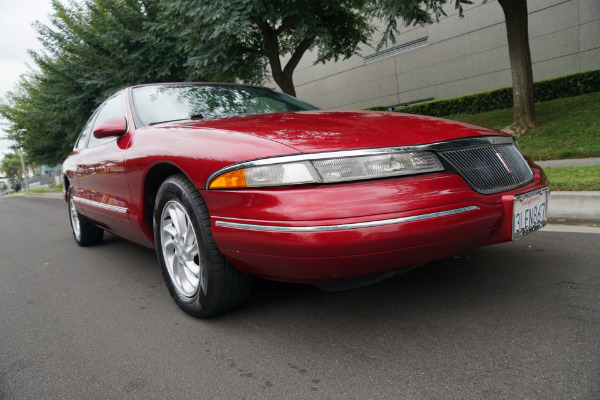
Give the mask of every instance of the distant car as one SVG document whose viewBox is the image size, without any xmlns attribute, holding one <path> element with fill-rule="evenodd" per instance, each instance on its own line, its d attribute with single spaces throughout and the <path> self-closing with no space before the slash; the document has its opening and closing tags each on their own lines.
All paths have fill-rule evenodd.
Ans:
<svg viewBox="0 0 600 400">
<path fill-rule="evenodd" d="M 5 182 L 0 182 L 0 196 L 2 195 L 6 195 L 10 192 L 8 192 L 8 188 Z"/>
<path fill-rule="evenodd" d="M 82 246 L 100 243 L 104 229 L 148 247 L 155 248 L 169 292 L 182 310 L 199 318 L 215 315 L 243 303 L 250 290 L 253 276 L 286 282 L 325 283 L 369 276 L 452 256 L 485 245 L 515 240 L 546 225 L 547 179 L 542 169 L 523 157 L 512 137 L 498 131 L 442 119 L 388 112 L 326 111 L 265 88 L 244 85 L 175 83 L 142 85 L 123 89 L 109 98 L 92 115 L 63 166 L 64 189 L 74 238 Z"/>
</svg>

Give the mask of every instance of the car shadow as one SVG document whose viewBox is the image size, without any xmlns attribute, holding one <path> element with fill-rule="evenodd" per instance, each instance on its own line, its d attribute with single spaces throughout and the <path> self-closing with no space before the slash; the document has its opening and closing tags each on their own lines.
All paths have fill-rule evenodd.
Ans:
<svg viewBox="0 0 600 400">
<path fill-rule="evenodd" d="M 269 324 L 276 319 L 279 326 L 285 326 L 286 320 L 291 328 L 296 321 L 307 319 L 317 320 L 334 329 L 336 324 L 346 325 L 351 321 L 360 325 L 364 321 L 401 321 L 408 324 L 433 315 L 453 316 L 459 319 L 475 314 L 490 314 L 501 313 L 508 307 L 526 308 L 528 301 L 540 301 L 540 286 L 553 275 L 544 267 L 561 255 L 530 245 L 525 241 L 480 248 L 466 254 L 430 263 L 374 284 L 347 290 L 334 292 L 323 291 L 310 284 L 295 284 L 256 279 L 248 300 L 238 308 L 205 321 L 225 327 L 234 327 L 240 323 Z M 111 247 L 111 252 L 124 251 L 134 263 L 128 267 L 131 271 L 143 273 L 152 284 L 164 285 L 154 250 L 127 241 L 111 234 L 107 234 L 104 243 L 98 247 L 98 253 L 106 252 L 106 247 Z M 166 286 L 161 288 L 168 294 Z M 570 260 L 564 260 L 565 266 Z"/>
<path fill-rule="evenodd" d="M 343 316 L 351 315 L 373 321 L 379 317 L 409 320 L 427 315 L 454 315 L 459 318 L 473 314 L 502 312 L 508 306 L 526 308 L 529 301 L 539 302 L 547 293 L 540 297 L 540 287 L 557 277 L 545 267 L 562 256 L 558 254 L 547 253 L 545 249 L 529 245 L 524 241 L 480 248 L 465 254 L 433 262 L 371 285 L 337 292 L 324 292 L 312 285 L 283 283 L 261 280 L 257 280 L 247 303 L 237 310 L 218 318 L 223 320 L 245 316 L 255 319 L 266 313 L 297 313 L 310 315 L 314 319 L 320 319 L 328 323 L 345 321 Z M 565 266 L 570 261 L 564 259 Z"/>
</svg>

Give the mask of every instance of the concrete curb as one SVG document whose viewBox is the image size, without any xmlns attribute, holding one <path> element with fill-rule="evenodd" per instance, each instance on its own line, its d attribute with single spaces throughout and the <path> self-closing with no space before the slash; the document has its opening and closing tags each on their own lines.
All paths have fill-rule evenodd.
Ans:
<svg viewBox="0 0 600 400">
<path fill-rule="evenodd" d="M 600 191 L 570 192 L 555 191 L 550 193 L 548 205 L 548 217 L 553 218 L 577 219 L 596 220 L 600 220 Z M 544 168 L 549 167 L 593 166 L 600 165 L 600 158 L 596 157 L 591 158 L 575 159 L 566 159 L 542 161 L 536 161 L 536 164 Z"/>
<path fill-rule="evenodd" d="M 555 191 L 550 193 L 548 204 L 548 217 L 553 218 L 577 219 L 596 220 L 600 220 L 600 191 L 572 192 L 559 192 Z"/>
<path fill-rule="evenodd" d="M 577 233 L 596 234 L 600 234 L 600 227 L 590 226 L 578 226 L 568 225 L 552 224 L 548 223 L 544 228 L 542 228 L 541 232 L 548 232 L 571 233 Z"/>
</svg>

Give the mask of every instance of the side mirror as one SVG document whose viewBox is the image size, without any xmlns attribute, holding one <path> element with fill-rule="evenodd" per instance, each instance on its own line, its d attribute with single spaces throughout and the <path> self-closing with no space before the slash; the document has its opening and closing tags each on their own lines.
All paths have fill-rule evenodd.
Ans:
<svg viewBox="0 0 600 400">
<path fill-rule="evenodd" d="M 116 117 L 104 121 L 97 125 L 93 132 L 94 137 L 98 139 L 108 138 L 113 137 L 118 137 L 124 135 L 127 131 L 127 120 L 123 117 Z"/>
</svg>

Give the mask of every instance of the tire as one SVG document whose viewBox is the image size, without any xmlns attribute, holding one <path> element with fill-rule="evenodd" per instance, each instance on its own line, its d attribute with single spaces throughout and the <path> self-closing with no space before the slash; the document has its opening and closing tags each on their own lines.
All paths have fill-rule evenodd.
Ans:
<svg viewBox="0 0 600 400">
<path fill-rule="evenodd" d="M 240 272 L 226 260 L 213 241 L 208 209 L 198 190 L 183 174 L 177 174 L 166 179 L 159 188 L 155 202 L 154 217 L 154 233 L 157 256 L 162 269 L 163 277 L 173 299 L 182 310 L 196 318 L 207 318 L 227 311 L 243 303 L 249 295 L 253 278 Z"/>
<path fill-rule="evenodd" d="M 69 217 L 74 238 L 79 245 L 85 247 L 101 243 L 103 239 L 104 230 L 91 223 L 87 218 L 78 212 L 74 205 L 72 197 L 72 187 L 69 187 L 68 192 L 68 197 Z"/>
</svg>

